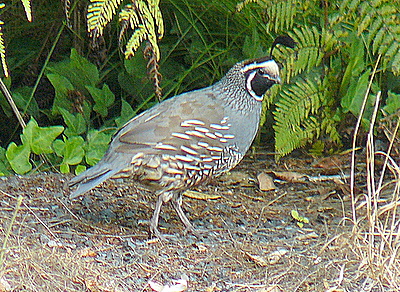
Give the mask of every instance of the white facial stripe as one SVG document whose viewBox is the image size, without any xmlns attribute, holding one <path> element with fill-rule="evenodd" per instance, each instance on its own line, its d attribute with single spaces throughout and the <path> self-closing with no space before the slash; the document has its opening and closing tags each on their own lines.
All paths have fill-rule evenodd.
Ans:
<svg viewBox="0 0 400 292">
<path fill-rule="evenodd" d="M 274 60 L 268 60 L 261 63 L 257 63 L 255 62 L 247 65 L 242 68 L 241 71 L 244 72 L 251 70 L 258 69 L 266 69 L 266 71 L 271 73 L 271 76 L 279 76 L 279 68 L 277 64 Z"/>
<path fill-rule="evenodd" d="M 246 84 L 247 91 L 254 97 L 255 97 L 255 95 L 252 88 L 251 83 L 252 79 L 253 81 L 254 76 L 256 73 L 256 71 L 252 71 L 247 79 Z"/>
</svg>

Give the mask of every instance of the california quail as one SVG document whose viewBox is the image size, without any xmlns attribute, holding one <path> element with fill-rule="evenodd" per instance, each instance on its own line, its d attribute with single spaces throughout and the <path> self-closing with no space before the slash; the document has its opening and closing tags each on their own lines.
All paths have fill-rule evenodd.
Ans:
<svg viewBox="0 0 400 292">
<path fill-rule="evenodd" d="M 193 230 L 193 226 L 186 217 L 181 207 L 183 191 L 204 181 L 211 177 L 220 175 L 236 166 L 241 160 L 250 146 L 258 130 L 262 105 L 263 95 L 273 85 L 281 82 L 277 63 L 268 55 L 267 57 L 239 62 L 231 68 L 220 81 L 209 87 L 181 94 L 160 103 L 130 120 L 116 133 L 105 155 L 99 163 L 71 180 L 69 186 L 79 185 L 69 197 L 72 199 L 92 189 L 108 178 L 125 175 L 137 180 L 151 185 L 158 196 L 158 200 L 150 224 L 151 231 L 157 236 L 161 236 L 157 228 L 162 204 L 171 200 L 174 208 L 188 230 Z"/>
</svg>

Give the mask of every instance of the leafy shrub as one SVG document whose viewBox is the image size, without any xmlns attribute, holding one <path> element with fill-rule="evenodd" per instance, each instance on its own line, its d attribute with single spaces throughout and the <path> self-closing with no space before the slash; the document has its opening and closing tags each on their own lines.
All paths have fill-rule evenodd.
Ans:
<svg viewBox="0 0 400 292">
<path fill-rule="evenodd" d="M 0 148 L 0 174 L 6 174 L 12 171 L 19 174 L 24 174 L 32 170 L 34 164 L 37 168 L 43 159 L 64 173 L 70 172 L 73 165 L 76 173 L 84 171 L 87 165 L 92 166 L 100 160 L 107 148 L 112 135 L 116 128 L 114 127 L 97 130 L 93 129 L 92 116 L 104 118 L 108 117 L 108 109 L 113 105 L 115 97 L 107 85 L 103 84 L 101 88 L 96 87 L 100 81 L 98 69 L 86 59 L 79 55 L 73 48 L 70 57 L 64 61 L 49 64 L 46 75 L 54 87 L 56 94 L 51 110 L 47 115 L 51 118 L 62 116 L 65 126 L 40 127 L 33 117 L 24 129 L 20 137 L 21 145 L 12 142 L 8 146 L 6 151 Z M 124 113 L 132 113 L 133 109 L 124 101 L 123 106 Z M 119 117 L 117 121 L 119 125 L 123 120 Z"/>
<path fill-rule="evenodd" d="M 347 0 L 322 2 L 310 0 L 304 1 L 291 0 L 287 1 L 255 1 L 243 1 L 238 7 L 243 10 L 252 9 L 256 4 L 264 8 L 269 19 L 267 23 L 260 23 L 260 29 L 264 29 L 267 33 L 287 34 L 296 40 L 297 46 L 293 51 L 286 48 L 279 48 L 275 54 L 276 59 L 285 61 L 282 73 L 285 83 L 280 90 L 273 89 L 266 103 L 274 105 L 272 112 L 274 117 L 275 147 L 278 158 L 289 153 L 294 149 L 316 141 L 319 145 L 322 140 L 330 140 L 340 145 L 342 141 L 337 129 L 349 113 L 358 117 L 371 77 L 375 77 L 372 82 L 372 88 L 363 122 L 364 126 L 368 127 L 374 99 L 378 91 L 383 91 L 385 107 L 392 114 L 400 109 L 398 103 L 394 106 L 392 96 L 399 93 L 400 83 L 398 76 L 400 72 L 400 21 L 397 3 L 383 0 L 375 1 Z M 372 76 L 373 69 L 380 57 L 381 57 L 376 76 Z M 389 102 L 393 106 L 387 106 Z"/>
</svg>

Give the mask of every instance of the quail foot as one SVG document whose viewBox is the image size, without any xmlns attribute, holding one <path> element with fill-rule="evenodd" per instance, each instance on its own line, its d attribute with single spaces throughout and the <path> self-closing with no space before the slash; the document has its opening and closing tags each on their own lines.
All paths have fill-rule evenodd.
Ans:
<svg viewBox="0 0 400 292">
<path fill-rule="evenodd" d="M 270 87 L 281 82 L 277 63 L 268 55 L 267 57 L 243 61 L 234 65 L 220 81 L 209 87 L 180 94 L 164 101 L 138 115 L 125 124 L 115 135 L 105 155 L 99 163 L 69 181 L 70 187 L 77 185 L 76 190 L 71 193 L 70 198 L 74 199 L 97 186 L 108 178 L 125 176 L 149 185 L 158 198 L 150 224 L 150 230 L 156 237 L 161 237 L 158 227 L 159 217 L 162 205 L 170 201 L 187 230 L 195 230 L 182 209 L 182 193 L 187 189 L 206 181 L 231 169 L 239 163 L 249 148 L 258 130 L 262 106 L 263 96 Z"/>
</svg>

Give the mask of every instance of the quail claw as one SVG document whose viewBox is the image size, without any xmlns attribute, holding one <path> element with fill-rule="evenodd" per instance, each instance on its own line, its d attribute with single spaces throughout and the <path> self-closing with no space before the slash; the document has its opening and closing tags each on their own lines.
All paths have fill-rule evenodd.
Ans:
<svg viewBox="0 0 400 292">
<path fill-rule="evenodd" d="M 194 227 L 185 214 L 182 208 L 182 197 L 180 194 L 178 197 L 172 200 L 172 204 L 178 215 L 181 220 L 185 226 L 187 231 L 190 231 L 194 233 L 195 229 Z"/>
<path fill-rule="evenodd" d="M 161 233 L 158 229 L 157 227 L 152 226 L 152 223 L 150 226 L 150 230 L 151 234 L 155 236 L 159 241 L 164 242 L 168 241 L 168 239 L 162 234 Z"/>
<path fill-rule="evenodd" d="M 171 202 L 178 215 L 181 220 L 185 226 L 185 229 L 183 233 L 185 237 L 189 232 L 198 238 L 201 238 L 203 234 L 207 232 L 206 230 L 203 230 L 195 228 L 184 213 L 183 209 L 182 208 L 182 198 L 181 196 Z"/>
</svg>

